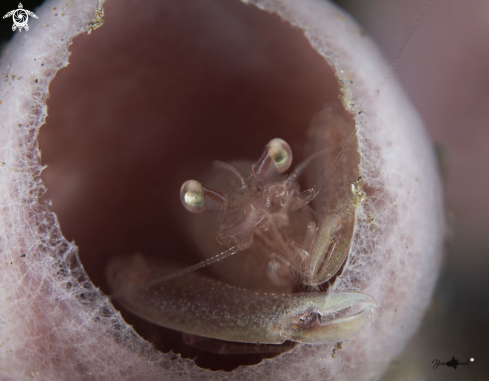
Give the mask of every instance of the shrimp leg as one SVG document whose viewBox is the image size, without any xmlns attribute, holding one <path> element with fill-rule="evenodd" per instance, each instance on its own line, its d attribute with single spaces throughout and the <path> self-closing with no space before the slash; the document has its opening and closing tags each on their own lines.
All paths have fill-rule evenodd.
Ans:
<svg viewBox="0 0 489 381">
<path fill-rule="evenodd" d="M 280 344 L 288 340 L 295 342 L 313 344 L 334 341 L 340 341 L 356 333 L 369 322 L 376 302 L 370 295 L 359 292 L 337 292 L 331 293 L 317 292 L 285 294 L 260 293 L 225 284 L 219 281 L 199 275 L 193 272 L 157 283 L 150 281 L 162 277 L 174 269 L 138 254 L 133 256 L 114 258 L 109 265 L 108 272 L 109 285 L 118 296 L 117 301 L 134 314 L 154 323 L 175 330 L 196 335 L 229 341 L 249 343 Z M 149 281 L 150 285 L 146 287 L 140 287 Z"/>
</svg>

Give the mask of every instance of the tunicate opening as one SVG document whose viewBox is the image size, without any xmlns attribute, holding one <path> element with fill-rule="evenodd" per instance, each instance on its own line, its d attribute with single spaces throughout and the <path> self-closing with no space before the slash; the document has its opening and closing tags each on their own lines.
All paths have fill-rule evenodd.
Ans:
<svg viewBox="0 0 489 381">
<path fill-rule="evenodd" d="M 237 1 L 219 0 L 205 1 L 181 0 L 156 2 L 150 7 L 128 2 L 122 6 L 110 1 L 105 2 L 105 25 L 91 34 L 77 37 L 73 42 L 69 67 L 60 71 L 50 86 L 49 115 L 39 137 L 43 163 L 49 166 L 41 176 L 48 189 L 45 197 L 52 200 L 51 210 L 57 214 L 64 237 L 76 243 L 82 263 L 92 282 L 106 294 L 110 294 L 105 277 L 106 262 L 114 256 L 139 252 L 152 256 L 166 256 L 187 266 L 201 260 L 180 217 L 188 213 L 179 202 L 179 190 L 183 182 L 204 173 L 213 160 L 231 161 L 238 159 L 257 160 L 269 139 L 280 137 L 291 145 L 294 155 L 293 167 L 304 158 L 304 141 L 311 118 L 327 105 L 341 108 L 340 91 L 333 70 L 311 46 L 303 33 L 274 15 Z M 216 354 L 188 344 L 181 334 L 149 323 L 121 309 L 124 319 L 143 337 L 163 352 L 171 351 L 193 359 L 202 368 L 231 370 L 240 365 L 252 365 L 278 353 L 240 354 Z"/>
</svg>

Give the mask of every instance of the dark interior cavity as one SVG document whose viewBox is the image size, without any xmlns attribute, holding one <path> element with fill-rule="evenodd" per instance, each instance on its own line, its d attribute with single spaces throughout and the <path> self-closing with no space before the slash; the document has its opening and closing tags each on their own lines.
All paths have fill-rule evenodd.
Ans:
<svg viewBox="0 0 489 381">
<path fill-rule="evenodd" d="M 104 276 L 106 264 L 111 257 L 138 252 L 179 261 L 183 266 L 201 260 L 180 217 L 187 213 L 179 201 L 179 188 L 185 180 L 199 177 L 214 161 L 257 160 L 269 139 L 281 137 L 291 144 L 296 165 L 303 157 L 305 133 L 312 117 L 327 105 L 341 107 L 338 85 L 332 70 L 321 56 L 313 50 L 301 30 L 292 27 L 278 17 L 236 0 L 207 0 L 151 1 L 143 6 L 131 1 L 119 2 L 106 0 L 106 24 L 89 36 L 83 35 L 74 39 L 69 67 L 60 71 L 50 86 L 49 115 L 39 137 L 43 163 L 49 166 L 41 175 L 48 189 L 45 197 L 52 200 L 52 209 L 58 216 L 63 235 L 77 244 L 81 260 L 91 280 L 106 293 L 110 293 Z M 172 350 L 206 368 L 231 370 L 239 366 L 259 363 L 264 357 L 273 357 L 278 353 L 218 354 L 186 344 L 181 333 L 158 327 L 121 310 L 126 321 L 143 337 L 165 352 Z"/>
</svg>

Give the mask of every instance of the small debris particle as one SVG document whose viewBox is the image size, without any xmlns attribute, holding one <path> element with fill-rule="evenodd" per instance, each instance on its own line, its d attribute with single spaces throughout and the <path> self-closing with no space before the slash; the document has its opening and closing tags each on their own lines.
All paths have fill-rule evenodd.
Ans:
<svg viewBox="0 0 489 381">
<path fill-rule="evenodd" d="M 367 197 L 366 193 L 362 190 L 362 179 L 361 175 L 358 175 L 356 180 L 355 183 L 351 184 L 351 189 L 354 196 L 354 200 L 353 202 L 356 207 L 360 206 L 360 205 L 366 201 Z"/>
<path fill-rule="evenodd" d="M 332 353 L 332 358 L 335 358 L 336 352 L 336 348 L 333 348 Z"/>
<path fill-rule="evenodd" d="M 45 66 L 45 62 L 43 61 L 40 66 L 43 67 L 41 66 Z"/>
<path fill-rule="evenodd" d="M 341 14 L 339 13 L 335 13 L 335 18 L 340 21 L 346 22 L 347 20 L 347 18 Z"/>
<path fill-rule="evenodd" d="M 344 342 L 340 341 L 342 342 L 337 342 L 337 343 L 335 347 L 337 349 L 342 349 L 342 343 Z"/>
<path fill-rule="evenodd" d="M 36 77 L 35 82 L 35 83 L 39 83 L 39 81 Z"/>
<path fill-rule="evenodd" d="M 364 219 L 364 222 L 368 223 L 366 224 L 371 224 L 375 221 L 375 217 L 371 216 L 373 215 L 368 214 L 366 219 Z"/>
<path fill-rule="evenodd" d="M 26 254 L 24 253 L 20 255 L 21 258 L 25 258 L 26 256 Z"/>
<path fill-rule="evenodd" d="M 94 30 L 97 29 L 103 25 L 105 21 L 104 20 L 104 9 L 101 7 L 97 9 L 95 13 L 95 16 L 90 23 L 89 28 L 90 28 L 88 32 L 89 33 L 90 33 Z"/>
</svg>

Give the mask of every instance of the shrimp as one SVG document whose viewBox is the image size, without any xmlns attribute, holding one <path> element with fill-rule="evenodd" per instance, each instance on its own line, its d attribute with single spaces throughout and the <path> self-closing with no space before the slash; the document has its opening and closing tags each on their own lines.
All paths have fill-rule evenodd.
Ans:
<svg viewBox="0 0 489 381">
<path fill-rule="evenodd" d="M 287 340 L 311 344 L 342 340 L 356 333 L 370 321 L 375 304 L 374 298 L 362 292 L 320 292 L 321 286 L 339 275 L 349 256 L 355 224 L 355 214 L 361 189 L 361 178 L 358 174 L 358 155 L 355 137 L 351 122 L 333 108 L 327 108 L 314 117 L 309 130 L 310 139 L 324 146 L 322 139 L 329 139 L 328 149 L 314 152 L 288 175 L 283 175 L 292 164 L 292 150 L 287 142 L 279 138 L 272 139 L 257 162 L 229 164 L 217 161 L 214 170 L 220 174 L 209 179 L 212 186 L 205 186 L 197 180 L 188 180 L 181 187 L 180 196 L 183 206 L 197 217 L 204 217 L 197 221 L 195 231 L 201 232 L 202 252 L 216 252 L 216 247 L 225 247 L 223 251 L 191 266 L 176 271 L 174 266 L 158 263 L 142 256 L 116 258 L 109 266 L 109 282 L 116 298 L 129 311 L 156 324 L 190 334 L 222 340 L 246 343 L 280 344 Z M 239 256 L 238 271 L 225 271 L 218 274 L 225 282 L 196 274 L 195 270 L 230 261 L 224 259 Z M 310 177 L 319 177 L 314 186 L 301 191 L 298 177 L 307 169 Z M 267 280 L 258 287 L 250 287 L 250 273 Z M 292 286 L 306 287 L 315 292 L 290 293 Z M 253 272 L 242 268 L 243 260 L 256 265 Z M 215 240 L 209 240 L 208 230 L 215 231 Z M 324 171 L 324 162 L 330 163 Z M 316 151 L 313 143 L 309 150 Z"/>
<path fill-rule="evenodd" d="M 355 224 L 356 196 L 359 191 L 358 156 L 354 132 L 347 120 L 333 108 L 327 108 L 314 117 L 309 133 L 312 138 L 326 134 L 328 148 L 318 151 L 311 146 L 313 153 L 287 176 L 283 174 L 291 167 L 292 151 L 288 143 L 279 138 L 273 139 L 267 144 L 259 160 L 252 164 L 239 162 L 234 165 L 220 162 L 215 163 L 215 171 L 209 181 L 213 186 L 205 186 L 195 180 L 188 180 L 182 185 L 180 195 L 183 206 L 189 211 L 197 215 L 193 222 L 193 229 L 198 236 L 196 240 L 202 243 L 199 248 L 209 258 L 182 271 L 192 271 L 218 262 L 237 253 L 243 253 L 234 264 L 227 264 L 218 270 L 219 275 L 240 286 L 265 291 L 282 291 L 287 279 L 293 277 L 296 285 L 304 285 L 317 290 L 336 275 L 345 263 L 348 257 Z M 305 190 L 300 190 L 299 176 L 307 169 L 313 170 L 315 166 L 317 173 L 309 176 L 319 178 L 313 186 Z M 326 159 L 330 163 L 325 172 L 322 163 Z M 269 283 L 264 285 L 260 279 L 268 278 Z M 294 284 L 289 284 L 285 289 L 290 292 Z M 212 241 L 207 238 L 212 233 L 216 239 Z M 316 200 L 316 207 L 311 207 L 312 200 Z"/>
</svg>

